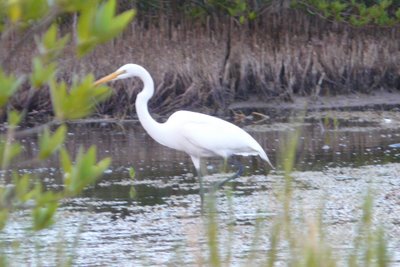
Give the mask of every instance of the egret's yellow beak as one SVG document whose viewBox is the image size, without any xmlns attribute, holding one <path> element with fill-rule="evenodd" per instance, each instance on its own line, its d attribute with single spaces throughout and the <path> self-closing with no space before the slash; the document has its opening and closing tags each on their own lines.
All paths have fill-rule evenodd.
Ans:
<svg viewBox="0 0 400 267">
<path fill-rule="evenodd" d="M 94 86 L 98 86 L 97 85 L 105 83 L 112 80 L 116 78 L 120 75 L 126 72 L 124 71 L 126 70 L 119 70 L 121 71 L 117 71 L 110 74 L 101 78 L 94 82 Z"/>
</svg>

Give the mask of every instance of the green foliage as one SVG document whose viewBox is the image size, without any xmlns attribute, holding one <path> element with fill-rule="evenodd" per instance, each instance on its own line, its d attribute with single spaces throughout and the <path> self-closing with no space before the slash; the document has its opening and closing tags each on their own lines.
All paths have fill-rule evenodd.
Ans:
<svg viewBox="0 0 400 267">
<path fill-rule="evenodd" d="M 213 0 L 211 1 L 207 1 L 210 7 L 208 8 L 219 10 L 224 13 L 228 14 L 231 17 L 238 18 L 239 22 L 242 24 L 247 20 L 254 20 L 257 16 L 256 10 L 255 10 L 249 5 L 248 1 L 242 0 Z"/>
<path fill-rule="evenodd" d="M 20 204 L 24 203 L 33 198 L 33 197 L 36 192 L 37 191 L 32 188 L 31 182 L 31 178 L 29 175 L 25 174 L 21 176 L 14 172 L 13 175 L 13 182 L 15 186 L 15 194 L 17 202 Z"/>
<path fill-rule="evenodd" d="M 39 88 L 44 85 L 53 80 L 56 74 L 57 66 L 58 65 L 54 62 L 49 63 L 47 66 L 43 65 L 42 60 L 37 57 L 32 60 L 34 61 L 33 62 L 32 73 L 30 78 L 31 84 L 34 88 Z"/>
<path fill-rule="evenodd" d="M 78 154 L 76 158 L 76 164 L 73 165 L 68 152 L 64 149 L 61 150 L 60 160 L 63 172 L 65 189 L 67 195 L 74 195 L 78 194 L 87 186 L 91 184 L 97 180 L 100 176 L 109 166 L 111 162 L 111 158 L 106 158 L 97 163 L 96 162 L 96 147 L 92 146 L 86 153 L 84 152 L 82 146 L 79 150 Z"/>
<path fill-rule="evenodd" d="M 67 12 L 78 12 L 86 9 L 90 7 L 91 5 L 94 9 L 97 5 L 98 1 L 90 1 L 72 0 L 58 0 L 57 3 L 60 7 L 61 9 L 66 11 Z"/>
<path fill-rule="evenodd" d="M 27 24 L 33 21 L 44 17 L 49 10 L 48 1 L 46 0 L 25 0 L 23 1 L 9 1 L 5 4 L 8 6 L 8 14 L 11 21 L 15 23 L 20 22 L 27 23 Z"/>
<path fill-rule="evenodd" d="M 22 147 L 20 143 L 16 141 L 6 140 L 1 140 L 0 138 L 0 161 L 2 169 L 6 169 L 9 166 L 10 162 L 20 154 L 22 150 Z"/>
<path fill-rule="evenodd" d="M 50 82 L 50 89 L 53 107 L 56 117 L 60 120 L 70 119 L 70 120 L 82 118 L 90 114 L 98 103 L 108 98 L 111 94 L 111 90 L 105 86 L 93 86 L 93 75 L 87 75 L 82 82 L 75 81 L 71 87 L 70 91 L 68 91 L 66 83 L 62 82 L 58 83 L 54 80 Z"/>
<path fill-rule="evenodd" d="M 44 191 L 40 183 L 36 183 L 35 190 L 36 193 L 34 197 L 36 204 L 32 211 L 33 225 L 33 229 L 37 231 L 37 230 L 41 230 L 50 226 L 54 223 L 54 216 L 58 206 L 58 202 L 60 198 L 59 194 L 55 193 L 51 191 Z"/>
<path fill-rule="evenodd" d="M 135 174 L 135 169 L 132 167 L 130 167 L 129 170 L 129 175 L 132 180 L 135 178 L 136 172 Z"/>
<path fill-rule="evenodd" d="M 22 78 L 22 77 L 17 78 L 16 76 L 12 74 L 8 75 L 4 73 L 2 69 L 0 67 L 0 108 L 4 106 L 8 101 L 10 98 L 17 90 L 21 84 L 23 79 Z"/>
<path fill-rule="evenodd" d="M 389 266 L 390 258 L 388 254 L 388 246 L 383 228 L 374 229 L 372 219 L 373 221 L 373 195 L 370 189 L 365 196 L 362 208 L 362 217 L 358 228 L 358 232 L 354 244 L 354 249 L 349 258 L 348 266 L 383 266 L 381 267 Z"/>
<path fill-rule="evenodd" d="M 137 193 L 135 187 L 132 185 L 129 192 L 129 196 L 131 199 L 135 199 L 137 195 Z M 131 180 L 134 180 L 136 173 L 135 175 L 135 171 L 134 168 L 130 167 L 129 170 L 129 175 Z"/>
<path fill-rule="evenodd" d="M 390 266 L 390 257 L 388 251 L 388 243 L 385 237 L 385 232 L 383 228 L 379 227 L 377 231 L 375 233 L 375 246 L 376 247 L 371 250 L 375 251 L 376 257 L 377 266 L 386 267 L 386 266 Z"/>
<path fill-rule="evenodd" d="M 132 10 L 127 11 L 117 16 L 115 14 L 116 0 L 109 0 L 97 7 L 89 6 L 85 8 L 78 23 L 78 55 L 82 56 L 93 49 L 97 45 L 105 42 L 117 36 L 126 25 L 131 21 L 135 14 L 136 13 Z"/>
<path fill-rule="evenodd" d="M 332 18 L 338 21 L 341 21 L 349 23 L 355 26 L 363 26 L 369 24 L 384 26 L 391 26 L 400 22 L 400 1 L 396 0 L 385 0 L 367 1 L 353 0 L 349 1 L 341 0 L 294 0 L 293 3 L 302 5 L 306 7 L 313 7 L 317 13 L 321 14 L 327 18 Z"/>
<path fill-rule="evenodd" d="M 219 17 L 231 17 L 240 23 L 256 19 L 259 14 L 270 8 L 274 9 L 282 7 L 281 1 L 275 0 L 257 0 L 253 1 L 239 0 L 221 0 L 191 1 L 185 0 L 177 2 L 173 1 L 149 0 L 135 0 L 121 4 L 122 7 L 133 5 L 137 7 L 142 17 L 147 17 L 151 20 L 158 15 L 171 16 L 171 20 L 175 20 L 180 14 L 189 14 L 192 18 Z M 298 8 L 301 7 L 312 14 L 324 17 L 328 19 L 361 26 L 369 24 L 373 25 L 390 26 L 399 22 L 400 14 L 400 0 L 291 0 L 292 7 Z"/>
<path fill-rule="evenodd" d="M 31 85 L 35 88 L 39 88 L 43 86 L 53 80 L 56 74 L 57 70 L 57 64 L 56 60 L 60 55 L 63 51 L 66 45 L 70 38 L 68 34 L 59 39 L 57 34 L 58 28 L 56 24 L 52 24 L 49 28 L 43 35 L 41 40 L 36 39 L 37 46 L 39 51 L 40 55 L 33 58 L 32 63 L 32 72 L 30 76 Z"/>
<path fill-rule="evenodd" d="M 39 147 L 40 149 L 38 157 L 41 161 L 47 158 L 53 154 L 53 153 L 59 149 L 64 142 L 67 130 L 67 128 L 65 125 L 61 125 L 55 132 L 52 136 L 47 128 L 46 127 L 39 139 Z"/>
<path fill-rule="evenodd" d="M 4 208 L 3 208 L 1 209 L 0 210 L 0 230 L 2 230 L 5 226 L 6 225 L 9 213 L 8 209 Z M 1 190 L 0 193 L 1 194 L 2 194 Z"/>
<path fill-rule="evenodd" d="M 228 16 L 236 19 L 240 23 L 242 24 L 246 21 L 251 21 L 257 18 L 258 11 L 264 6 L 268 5 L 270 1 L 262 1 L 258 4 L 254 3 L 244 0 L 210 0 L 206 1 L 183 1 L 180 6 L 182 10 L 186 10 L 186 12 L 195 18 L 203 18 L 210 15 L 210 14 L 220 16 Z M 162 5 L 155 4 L 159 9 L 163 9 Z M 147 5 L 146 8 L 143 7 L 143 9 L 147 9 Z M 167 10 L 162 10 L 165 12 Z"/>
<path fill-rule="evenodd" d="M 52 24 L 47 31 L 43 34 L 41 42 L 37 40 L 37 46 L 42 58 L 45 59 L 45 62 L 50 62 L 51 60 L 55 60 L 62 52 L 66 45 L 70 39 L 70 35 L 68 34 L 61 38 L 59 38 L 57 34 L 58 30 L 58 28 L 56 24 Z"/>
<path fill-rule="evenodd" d="M 15 168 L 14 164 L 23 150 L 23 146 L 17 140 L 18 127 L 25 115 L 26 107 L 21 111 L 13 110 L 9 104 L 10 100 L 20 87 L 25 77 L 29 77 L 28 98 L 28 104 L 34 88 L 49 89 L 53 108 L 56 119 L 60 121 L 77 119 L 90 115 L 97 104 L 105 100 L 111 94 L 111 90 L 105 86 L 93 87 L 93 75 L 74 79 L 71 85 L 58 80 L 57 73 L 59 67 L 58 62 L 65 51 L 67 46 L 72 47 L 78 56 L 84 56 L 98 45 L 110 40 L 122 32 L 124 28 L 132 19 L 134 15 L 133 9 L 126 11 L 120 15 L 116 15 L 116 0 L 105 1 L 95 0 L 88 1 L 66 0 L 56 0 L 52 1 L 44 0 L 14 0 L 10 1 L 0 1 L 0 32 L 2 40 L 8 39 L 10 33 L 23 32 L 21 42 L 30 37 L 34 39 L 37 46 L 38 54 L 32 55 L 31 66 L 31 72 L 24 74 L 7 73 L 0 68 L 0 115 L 7 115 L 8 120 L 7 131 L 0 136 L 0 160 L 2 175 L 2 181 L 12 181 L 0 184 L 0 230 L 6 226 L 10 214 L 21 207 L 27 201 L 35 204 L 29 208 L 32 216 L 32 230 L 37 231 L 51 226 L 55 221 L 55 216 L 60 200 L 79 194 L 88 186 L 94 183 L 110 165 L 111 159 L 107 158 L 97 161 L 96 148 L 91 146 L 86 152 L 81 148 L 73 161 L 64 146 L 68 126 L 62 124 L 52 133 L 48 127 L 39 127 L 32 129 L 39 133 L 39 151 L 36 156 L 28 160 L 32 164 L 45 164 L 45 160 L 51 156 L 59 153 L 61 167 L 63 171 L 64 183 L 64 188 L 56 192 L 48 189 L 41 183 L 41 178 L 26 174 L 21 175 Z M 77 14 L 78 36 L 78 44 L 72 44 L 69 33 L 61 37 L 60 28 L 57 23 L 62 16 L 70 16 L 72 12 Z"/>
<path fill-rule="evenodd" d="M 206 198 L 207 212 L 208 213 L 207 220 L 207 237 L 209 252 L 209 261 L 208 266 L 215 266 L 217 267 L 222 265 L 221 258 L 219 250 L 218 227 L 218 214 L 216 204 L 215 195 L 213 192 Z"/>
<path fill-rule="evenodd" d="M 400 20 L 400 7 L 395 13 L 396 18 L 399 20 Z"/>
<path fill-rule="evenodd" d="M 12 110 L 8 112 L 8 123 L 10 126 L 11 127 L 15 127 L 21 122 L 23 115 L 23 114 L 15 110 Z"/>
<path fill-rule="evenodd" d="M 240 0 L 235 0 L 231 5 L 227 5 L 226 8 L 230 16 L 235 17 L 239 17 L 240 24 L 241 23 L 243 23 L 245 19 L 243 13 L 245 13 L 247 9 L 246 1 Z"/>
<path fill-rule="evenodd" d="M 26 0 L 22 1 L 15 1 L 1 2 L 6 11 L 4 15 L 5 19 L 0 23 L 0 29 L 3 30 L 4 23 L 9 23 L 16 28 L 25 28 L 40 23 L 41 20 L 52 18 L 54 22 L 47 30 L 39 42 L 37 37 L 38 49 L 45 63 L 55 59 L 63 50 L 70 40 L 70 36 L 68 34 L 61 38 L 58 37 L 58 26 L 55 24 L 56 18 L 71 12 L 79 13 L 77 29 L 78 37 L 76 47 L 78 56 L 82 57 L 92 50 L 98 45 L 108 41 L 119 35 L 133 18 L 135 14 L 135 10 L 128 10 L 120 14 L 116 15 L 116 0 L 112 0 L 102 1 L 98 0 L 84 1 L 75 1 L 60 0 L 56 1 L 38 0 Z"/>
</svg>

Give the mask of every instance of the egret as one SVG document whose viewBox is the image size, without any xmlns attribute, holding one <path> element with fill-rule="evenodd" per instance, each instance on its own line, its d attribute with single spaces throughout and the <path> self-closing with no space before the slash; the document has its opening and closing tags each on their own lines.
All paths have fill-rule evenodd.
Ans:
<svg viewBox="0 0 400 267">
<path fill-rule="evenodd" d="M 160 123 L 153 119 L 148 110 L 148 102 L 154 93 L 154 82 L 148 71 L 142 66 L 135 64 L 125 64 L 114 72 L 96 81 L 95 85 L 101 84 L 111 81 L 119 80 L 133 77 L 137 77 L 141 79 L 143 83 L 143 89 L 137 96 L 135 104 L 138 117 L 140 122 L 149 135 L 160 144 L 181 151 L 186 152 L 191 158 L 196 170 L 199 179 L 201 203 L 203 204 L 204 195 L 203 182 L 200 165 L 201 158 L 219 156 L 225 159 L 232 155 L 238 155 L 247 156 L 251 155 L 258 156 L 274 168 L 265 152 L 258 142 L 247 132 L 235 125 L 219 118 L 208 115 L 195 112 L 181 110 L 174 113 L 170 116 L 166 122 Z M 241 172 L 241 167 L 238 173 L 222 182 L 220 185 L 239 176 Z"/>
</svg>

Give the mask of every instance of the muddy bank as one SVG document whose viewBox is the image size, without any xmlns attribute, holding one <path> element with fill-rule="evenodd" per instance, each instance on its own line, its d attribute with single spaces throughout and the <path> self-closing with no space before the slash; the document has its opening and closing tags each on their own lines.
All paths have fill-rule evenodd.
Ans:
<svg viewBox="0 0 400 267">
<path fill-rule="evenodd" d="M 294 97 L 291 102 L 277 101 L 261 101 L 253 98 L 247 101 L 235 102 L 229 105 L 229 110 L 233 111 L 231 113 L 239 122 L 241 117 L 245 120 L 256 122 L 259 120 L 263 121 L 272 121 L 286 119 L 291 116 L 298 114 L 306 115 L 311 112 L 336 111 L 378 111 L 398 111 L 400 108 L 400 93 L 394 92 L 388 92 L 382 91 L 377 93 L 367 94 L 355 94 L 334 96 L 314 97 Z M 368 117 L 365 112 L 359 115 L 367 120 L 375 118 L 373 117 Z M 334 117 L 340 113 L 331 113 L 328 116 Z M 321 113 L 318 115 L 326 116 L 328 113 Z M 341 118 L 338 119 L 347 119 Z"/>
<path fill-rule="evenodd" d="M 308 110 L 313 111 L 336 110 L 367 110 L 371 109 L 380 110 L 386 110 L 400 108 L 400 93 L 380 91 L 372 94 L 355 94 L 335 96 L 326 96 L 314 98 L 312 97 L 295 97 L 292 102 L 283 102 L 271 101 L 267 102 L 254 100 L 244 101 L 232 103 L 229 107 L 230 109 L 235 110 L 258 109 L 263 110 L 275 109 L 283 111 L 284 110 Z"/>
<path fill-rule="evenodd" d="M 282 120 L 286 120 L 290 117 L 300 115 L 310 119 L 308 114 L 314 112 L 320 112 L 317 118 L 321 119 L 324 116 L 334 118 L 341 115 L 338 113 L 330 113 L 327 111 L 358 111 L 362 112 L 360 116 L 365 118 L 366 121 L 375 117 L 367 117 L 365 111 L 375 111 L 378 113 L 382 111 L 396 111 L 400 110 L 400 92 L 394 92 L 380 91 L 380 92 L 369 94 L 351 94 L 347 95 L 314 97 L 306 96 L 296 96 L 289 102 L 276 99 L 272 99 L 269 101 L 261 101 L 255 97 L 245 101 L 236 101 L 227 106 L 225 110 L 213 109 L 203 106 L 180 108 L 179 107 L 168 109 L 168 112 L 156 112 L 160 109 L 151 108 L 152 115 L 159 121 L 165 121 L 167 117 L 174 112 L 181 109 L 193 110 L 206 113 L 224 118 L 242 126 L 250 124 L 257 124 L 268 123 Z M 76 123 L 127 122 L 138 122 L 134 105 L 127 106 L 123 114 L 117 113 L 108 114 L 100 113 L 95 114 L 90 118 L 76 121 Z M 25 128 L 40 123 L 44 123 L 52 118 L 51 112 L 42 112 L 34 110 L 29 113 L 24 125 Z M 339 117 L 338 119 L 348 119 Z"/>
</svg>

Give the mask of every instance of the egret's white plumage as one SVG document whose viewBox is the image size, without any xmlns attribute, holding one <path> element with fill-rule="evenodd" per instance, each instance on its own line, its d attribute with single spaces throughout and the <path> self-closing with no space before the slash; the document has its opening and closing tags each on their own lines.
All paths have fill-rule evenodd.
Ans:
<svg viewBox="0 0 400 267">
<path fill-rule="evenodd" d="M 220 156 L 226 159 L 232 155 L 257 155 L 267 162 L 273 167 L 265 152 L 255 139 L 242 129 L 231 123 L 215 117 L 195 112 L 187 111 L 178 111 L 171 115 L 165 123 L 159 123 L 152 118 L 148 110 L 148 102 L 154 93 L 154 82 L 148 71 L 140 65 L 132 64 L 126 64 L 113 73 L 98 80 L 95 84 L 100 84 L 109 81 L 137 77 L 141 79 L 144 85 L 143 89 L 138 95 L 136 99 L 136 109 L 138 117 L 142 125 L 150 136 L 162 145 L 178 150 L 186 152 L 191 158 L 200 178 L 200 159 L 204 157 Z"/>
</svg>

